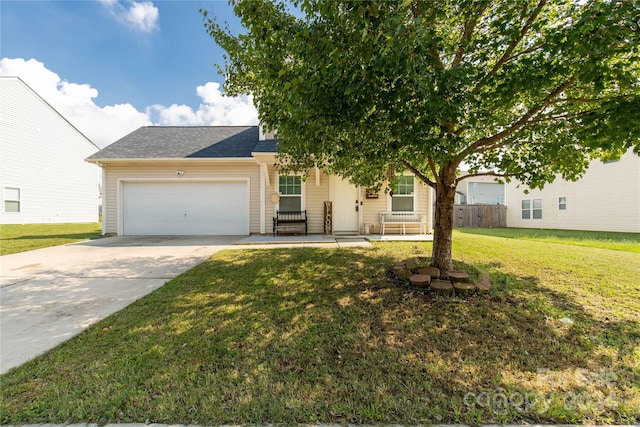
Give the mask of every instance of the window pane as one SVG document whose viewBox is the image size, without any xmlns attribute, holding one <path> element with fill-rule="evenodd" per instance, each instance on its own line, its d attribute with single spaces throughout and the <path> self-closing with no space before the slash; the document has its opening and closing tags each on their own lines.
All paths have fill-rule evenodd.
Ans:
<svg viewBox="0 0 640 427">
<path fill-rule="evenodd" d="M 534 209 L 533 212 L 533 219 L 542 219 L 542 210 L 540 209 Z"/>
<path fill-rule="evenodd" d="M 413 196 L 398 196 L 394 195 L 392 198 L 392 211 L 414 211 L 413 204 Z"/>
<path fill-rule="evenodd" d="M 533 209 L 542 209 L 542 199 L 534 199 L 533 202 Z"/>
<path fill-rule="evenodd" d="M 522 200 L 522 209 L 525 210 L 525 209 L 528 210 L 530 209 L 530 200 Z"/>
<path fill-rule="evenodd" d="M 7 200 L 19 201 L 20 199 L 20 189 L 16 188 L 6 187 L 4 189 L 4 199 Z"/>
<path fill-rule="evenodd" d="M 20 212 L 20 202 L 18 201 L 5 201 L 4 204 L 4 211 L 8 213 L 13 212 L 17 213 Z"/>
<path fill-rule="evenodd" d="M 301 176 L 279 176 L 279 190 L 281 194 L 286 195 L 300 195 L 302 186 L 301 181 Z"/>
<path fill-rule="evenodd" d="M 567 198 L 565 197 L 559 197 L 559 210 L 566 210 L 567 206 Z"/>
<path fill-rule="evenodd" d="M 395 178 L 394 187 L 395 187 L 394 194 L 403 195 L 412 195 L 414 191 L 414 176 L 398 176 Z"/>
<path fill-rule="evenodd" d="M 297 196 L 285 196 L 280 198 L 279 205 L 279 211 L 284 212 L 301 211 L 301 197 Z"/>
<path fill-rule="evenodd" d="M 526 209 L 528 210 L 522 210 L 522 219 L 530 219 L 530 210 Z"/>
</svg>

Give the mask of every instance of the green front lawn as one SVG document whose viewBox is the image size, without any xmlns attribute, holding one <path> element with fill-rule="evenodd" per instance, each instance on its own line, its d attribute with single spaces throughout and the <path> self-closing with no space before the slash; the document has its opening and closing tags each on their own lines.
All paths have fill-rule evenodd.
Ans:
<svg viewBox="0 0 640 427">
<path fill-rule="evenodd" d="M 458 231 L 462 233 L 476 234 L 501 237 L 515 239 L 530 240 L 542 242 L 555 243 L 590 247 L 617 250 L 640 253 L 640 233 L 601 232 L 595 231 L 586 231 L 539 229 L 513 228 L 459 228 Z"/>
<path fill-rule="evenodd" d="M 454 232 L 456 260 L 489 271 L 496 285 L 490 295 L 464 298 L 423 296 L 397 287 L 386 280 L 386 271 L 396 260 L 430 253 L 430 243 L 377 243 L 373 249 L 320 249 L 313 248 L 223 251 L 144 298 L 41 357 L 0 377 L 0 420 L 1 424 L 97 422 L 193 423 L 207 425 L 259 423 L 478 423 L 482 422 L 637 423 L 640 410 L 640 256 L 634 253 L 468 234 Z"/>
<path fill-rule="evenodd" d="M 92 239 L 100 237 L 101 231 L 101 223 L 95 223 L 75 224 L 46 224 L 0 225 L 0 255 L 5 255 L 53 246 L 65 244 L 88 239 Z"/>
</svg>

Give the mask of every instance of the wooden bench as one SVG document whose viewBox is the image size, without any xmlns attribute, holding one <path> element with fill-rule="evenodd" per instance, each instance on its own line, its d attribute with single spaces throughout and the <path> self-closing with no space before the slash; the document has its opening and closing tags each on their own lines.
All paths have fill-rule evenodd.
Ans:
<svg viewBox="0 0 640 427">
<path fill-rule="evenodd" d="M 292 232 L 302 232 L 304 229 L 304 234 L 307 235 L 307 210 L 302 211 L 294 211 L 288 212 L 276 211 L 276 215 L 273 219 L 273 236 L 277 236 L 279 231 Z"/>
<path fill-rule="evenodd" d="M 401 230 L 403 235 L 406 234 L 407 226 L 412 227 L 417 227 L 420 234 L 426 234 L 426 217 L 420 212 L 412 212 L 407 211 L 403 212 L 380 212 L 381 234 L 384 235 L 387 227 L 397 228 L 399 233 Z"/>
</svg>

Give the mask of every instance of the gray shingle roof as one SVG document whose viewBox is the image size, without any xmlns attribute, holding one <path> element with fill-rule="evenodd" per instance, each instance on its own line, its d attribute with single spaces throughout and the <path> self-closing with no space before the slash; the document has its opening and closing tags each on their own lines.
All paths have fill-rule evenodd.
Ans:
<svg viewBox="0 0 640 427">
<path fill-rule="evenodd" d="M 277 140 L 273 139 L 268 139 L 270 140 L 260 140 L 253 151 L 255 152 L 270 153 L 277 153 Z"/>
<path fill-rule="evenodd" d="M 259 141 L 259 131 L 257 126 L 150 126 L 140 128 L 89 157 L 88 160 L 117 159 L 202 158 L 239 158 L 250 157 Z"/>
</svg>

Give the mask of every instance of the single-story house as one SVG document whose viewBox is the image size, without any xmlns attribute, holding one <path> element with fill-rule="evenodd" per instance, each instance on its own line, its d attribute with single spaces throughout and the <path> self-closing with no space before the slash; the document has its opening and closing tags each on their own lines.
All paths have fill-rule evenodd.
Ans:
<svg viewBox="0 0 640 427">
<path fill-rule="evenodd" d="M 87 161 L 101 167 L 103 176 L 103 232 L 107 234 L 128 235 L 242 235 L 271 233 L 275 211 L 307 211 L 308 233 L 354 234 L 381 232 L 381 212 L 412 212 L 420 220 L 416 227 L 405 232 L 424 232 L 432 229 L 431 189 L 409 173 L 397 177 L 396 192 L 392 195 L 383 191 L 373 192 L 353 185 L 337 176 L 329 175 L 320 169 L 310 170 L 306 179 L 299 175 L 279 173 L 276 167 L 277 141 L 262 133 L 258 126 L 235 126 L 175 127 L 152 126 L 140 128 L 89 157 Z M 393 231 L 388 226 L 384 233 Z M 394 229 L 401 232 L 402 226 Z"/>
<path fill-rule="evenodd" d="M 19 77 L 0 77 L 0 196 L 2 200 L 2 210 L 0 214 L 0 224 L 73 223 L 98 222 L 98 186 L 99 170 L 95 165 L 86 163 L 84 159 L 100 149 L 84 135 Z"/>
<path fill-rule="evenodd" d="M 541 190 L 531 189 L 514 180 L 506 186 L 507 227 L 627 232 L 640 233 L 640 158 L 629 149 L 620 159 L 606 162 L 595 160 L 591 162 L 588 169 L 582 178 L 575 182 L 566 181 L 559 177 L 552 183 L 548 184 Z"/>
</svg>

